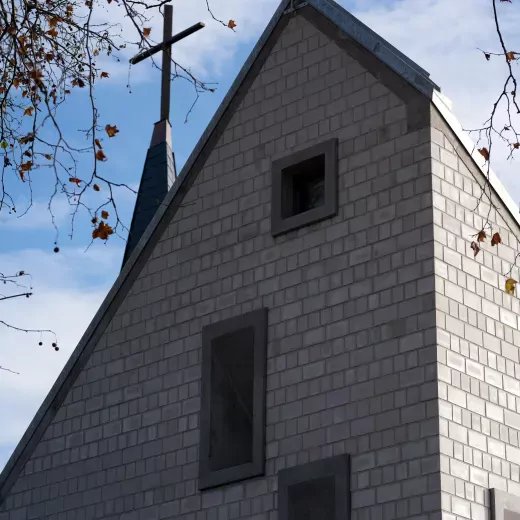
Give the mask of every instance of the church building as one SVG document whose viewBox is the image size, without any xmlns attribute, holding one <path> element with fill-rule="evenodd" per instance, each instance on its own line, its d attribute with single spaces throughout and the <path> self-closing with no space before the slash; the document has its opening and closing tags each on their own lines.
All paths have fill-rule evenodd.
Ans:
<svg viewBox="0 0 520 520">
<path fill-rule="evenodd" d="M 492 172 L 485 196 L 478 202 L 489 170 L 451 112 L 450 103 L 425 71 L 332 0 L 283 0 L 182 170 L 176 174 L 168 120 L 158 122 L 148 154 L 122 271 L 0 476 L 0 520 L 520 520 L 520 343 L 518 295 L 504 292 L 504 283 L 520 249 L 519 210 Z M 469 244 L 487 221 L 503 242 L 492 248 L 488 237 L 476 257 Z M 152 208 L 146 200 L 164 200 Z"/>
</svg>

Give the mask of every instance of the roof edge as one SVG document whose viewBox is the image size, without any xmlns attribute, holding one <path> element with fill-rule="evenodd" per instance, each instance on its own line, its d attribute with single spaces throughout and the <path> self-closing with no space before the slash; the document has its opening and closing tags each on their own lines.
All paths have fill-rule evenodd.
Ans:
<svg viewBox="0 0 520 520">
<path fill-rule="evenodd" d="M 441 90 L 430 78 L 430 74 L 393 46 L 333 0 L 307 0 L 307 4 L 311 5 L 349 36 L 372 53 L 427 97 L 431 99 L 433 92 Z"/>
<path fill-rule="evenodd" d="M 463 129 L 461 125 L 455 116 L 451 111 L 451 102 L 445 97 L 435 92 L 432 98 L 432 103 L 437 109 L 445 120 L 449 127 L 454 133 L 468 153 L 479 170 L 483 174 L 484 178 L 488 178 L 489 173 L 489 183 L 498 197 L 503 203 L 513 219 L 520 227 L 520 215 L 518 207 L 498 177 L 492 169 L 480 164 L 482 161 L 482 157 L 478 151 L 477 147 L 468 134 Z"/>
</svg>

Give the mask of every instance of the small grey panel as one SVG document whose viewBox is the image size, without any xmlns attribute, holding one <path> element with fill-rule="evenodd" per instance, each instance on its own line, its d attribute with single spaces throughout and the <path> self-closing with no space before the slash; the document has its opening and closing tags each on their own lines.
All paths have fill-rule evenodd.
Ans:
<svg viewBox="0 0 520 520">
<path fill-rule="evenodd" d="M 267 308 L 252 312 L 207 326 L 202 330 L 202 384 L 200 448 L 199 453 L 199 489 L 205 489 L 260 475 L 264 472 L 265 389 L 267 332 Z"/>
<path fill-rule="evenodd" d="M 334 138 L 274 161 L 271 168 L 272 176 L 271 230 L 273 237 L 287 232 L 332 217 L 338 213 L 338 172 L 337 139 Z M 293 204 L 287 191 L 298 186 L 302 189 L 301 184 L 294 182 L 295 174 L 298 165 L 319 158 L 323 164 L 323 177 L 322 181 L 323 199 L 318 202 L 315 201 L 309 204 L 309 209 L 302 212 L 294 211 L 287 214 L 287 207 Z M 320 183 L 320 179 L 314 178 L 310 181 L 317 187 Z"/>
<path fill-rule="evenodd" d="M 278 486 L 279 520 L 348 520 L 350 516 L 350 464 L 348 455 L 340 455 L 280 471 Z"/>
<path fill-rule="evenodd" d="M 491 520 L 520 520 L 520 497 L 492 488 L 490 491 L 491 513 Z"/>
</svg>

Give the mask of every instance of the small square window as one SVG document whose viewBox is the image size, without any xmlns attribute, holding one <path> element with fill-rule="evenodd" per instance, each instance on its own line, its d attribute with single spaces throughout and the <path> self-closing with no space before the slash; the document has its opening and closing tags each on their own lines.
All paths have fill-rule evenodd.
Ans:
<svg viewBox="0 0 520 520">
<path fill-rule="evenodd" d="M 348 454 L 334 457 L 283 470 L 279 474 L 279 520 L 348 520 L 350 516 L 350 471 Z"/>
<path fill-rule="evenodd" d="M 275 236 L 333 216 L 337 214 L 337 139 L 332 139 L 273 162 L 272 167 L 272 234 Z"/>
<path fill-rule="evenodd" d="M 201 433 L 199 469 L 199 488 L 203 489 L 263 474 L 264 466 L 265 386 L 267 328 L 267 309 L 263 309 L 211 325 L 203 329 L 202 336 L 203 347 L 202 374 Z"/>
<path fill-rule="evenodd" d="M 493 520 L 520 520 L 520 497 L 492 488 L 490 491 L 491 493 L 491 507 Z"/>
</svg>

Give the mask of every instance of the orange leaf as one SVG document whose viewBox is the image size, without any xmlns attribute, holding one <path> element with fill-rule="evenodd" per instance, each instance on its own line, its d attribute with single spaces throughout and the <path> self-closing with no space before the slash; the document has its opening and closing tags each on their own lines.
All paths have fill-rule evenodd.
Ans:
<svg viewBox="0 0 520 520">
<path fill-rule="evenodd" d="M 101 215 L 103 219 L 107 220 L 109 218 L 109 214 L 106 210 L 102 210 Z"/>
<path fill-rule="evenodd" d="M 32 113 L 34 109 L 34 107 L 29 107 L 24 110 L 24 115 L 32 116 Z"/>
<path fill-rule="evenodd" d="M 34 70 L 30 72 L 30 74 L 31 78 L 35 80 L 40 80 L 42 77 L 43 79 L 43 74 L 41 71 L 37 70 Z"/>
<path fill-rule="evenodd" d="M 476 257 L 480 250 L 480 248 L 477 242 L 473 241 L 471 244 L 471 247 L 474 253 L 474 257 Z"/>
<path fill-rule="evenodd" d="M 92 238 L 94 239 L 99 238 L 103 240 L 108 240 L 109 236 L 113 234 L 113 230 L 110 225 L 106 224 L 105 222 L 101 221 L 98 226 L 98 227 L 93 230 L 92 234 Z"/>
<path fill-rule="evenodd" d="M 506 53 L 506 58 L 507 62 L 510 62 L 516 59 L 515 56 L 516 53 L 512 51 L 510 51 Z"/>
<path fill-rule="evenodd" d="M 487 236 L 485 231 L 483 230 L 481 230 L 477 235 L 477 241 L 480 242 L 484 242 Z"/>
<path fill-rule="evenodd" d="M 71 177 L 70 179 L 69 177 L 69 182 L 74 183 L 79 187 L 80 187 L 81 180 L 79 178 L 75 177 Z"/>
<path fill-rule="evenodd" d="M 485 148 L 478 149 L 479 153 L 484 157 L 486 161 L 489 161 L 489 153 L 487 149 L 487 148 L 483 147 Z"/>
<path fill-rule="evenodd" d="M 97 151 L 95 155 L 96 159 L 100 161 L 106 161 L 107 159 L 107 158 L 104 153 L 101 149 Z"/>
<path fill-rule="evenodd" d="M 491 244 L 493 246 L 497 245 L 502 242 L 500 234 L 497 232 L 495 232 L 492 237 Z"/>
<path fill-rule="evenodd" d="M 108 136 L 110 137 L 114 137 L 119 131 L 116 125 L 111 125 L 108 124 L 105 126 L 105 130 Z"/>
<path fill-rule="evenodd" d="M 99 140 L 100 139 L 95 139 L 95 143 L 101 150 L 102 148 L 102 146 Z"/>
<path fill-rule="evenodd" d="M 227 26 L 228 28 L 233 29 L 236 27 L 236 24 L 234 20 L 230 19 Z"/>
<path fill-rule="evenodd" d="M 49 25 L 51 28 L 55 28 L 56 27 L 58 22 L 62 21 L 61 18 L 54 16 L 56 17 L 49 18 L 48 21 Z"/>
<path fill-rule="evenodd" d="M 20 83 L 20 80 L 18 78 L 14 78 L 13 81 L 13 86 L 16 88 L 18 88 Z"/>
<path fill-rule="evenodd" d="M 109 73 L 105 72 L 103 72 L 100 74 L 100 78 L 109 78 Z"/>
<path fill-rule="evenodd" d="M 505 283 L 505 290 L 508 294 L 513 295 L 514 295 L 515 291 L 515 286 L 516 288 L 517 281 L 511 278 L 508 278 Z"/>
<path fill-rule="evenodd" d="M 53 28 L 52 29 L 46 32 L 46 34 L 50 35 L 51 37 L 56 38 L 58 35 L 57 29 Z"/>
<path fill-rule="evenodd" d="M 148 38 L 149 37 L 151 32 L 151 28 L 144 28 L 143 31 L 143 36 L 144 38 Z"/>
<path fill-rule="evenodd" d="M 45 154 L 44 156 L 47 160 L 51 160 L 52 158 L 53 157 L 49 154 Z"/>
<path fill-rule="evenodd" d="M 22 182 L 25 182 L 25 174 L 23 170 L 19 170 L 19 174 L 21 178 Z"/>
<path fill-rule="evenodd" d="M 32 161 L 28 161 L 24 163 L 22 163 L 20 167 L 22 171 L 29 171 L 31 170 L 33 166 L 33 162 Z"/>
<path fill-rule="evenodd" d="M 96 184 L 94 184 L 93 187 L 94 191 L 98 192 L 100 191 L 100 187 Z"/>
</svg>

